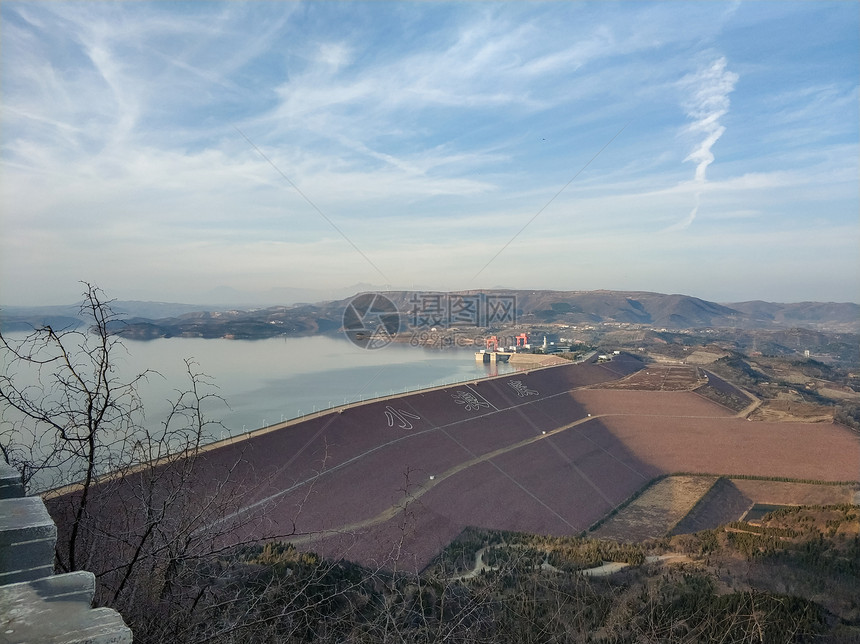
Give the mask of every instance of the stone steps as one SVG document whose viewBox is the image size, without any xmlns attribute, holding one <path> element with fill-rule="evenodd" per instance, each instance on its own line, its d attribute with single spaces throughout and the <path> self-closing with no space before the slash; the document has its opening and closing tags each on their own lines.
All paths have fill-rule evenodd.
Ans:
<svg viewBox="0 0 860 644">
<path fill-rule="evenodd" d="M 95 578 L 92 573 L 81 571 L 53 576 L 57 530 L 40 497 L 23 497 L 23 488 L 14 469 L 0 461 L 0 585 L 0 644 L 42 643 L 47 644 L 124 644 L 132 642 L 132 634 L 117 611 L 107 608 L 91 608 L 95 590 Z"/>
<path fill-rule="evenodd" d="M 0 499 L 0 584 L 23 582 L 54 574 L 54 553 L 57 535 L 57 529 L 41 499 L 36 497 Z"/>
<path fill-rule="evenodd" d="M 18 472 L 4 462 L 0 461 L 0 499 L 24 497 L 24 490 Z"/>
<path fill-rule="evenodd" d="M 0 618 L 0 641 L 4 644 L 23 644 L 27 642 L 48 642 L 55 644 L 87 643 L 92 644 L 118 644 L 132 641 L 132 634 L 116 611 L 106 608 L 90 608 L 95 588 L 95 578 L 90 572 L 81 571 L 48 577 L 37 580 L 0 586 L 0 605 L 3 609 Z"/>
</svg>

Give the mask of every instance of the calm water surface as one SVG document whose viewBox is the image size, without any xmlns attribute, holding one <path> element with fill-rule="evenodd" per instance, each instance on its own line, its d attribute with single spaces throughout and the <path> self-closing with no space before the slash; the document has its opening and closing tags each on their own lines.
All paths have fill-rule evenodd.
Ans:
<svg viewBox="0 0 860 644">
<path fill-rule="evenodd" d="M 148 369 L 158 370 L 162 377 L 152 376 L 140 389 L 146 406 L 148 422 L 158 422 L 167 410 L 166 397 L 185 384 L 183 358 L 194 358 L 201 371 L 207 374 L 229 406 L 212 404 L 207 407 L 207 414 L 225 424 L 224 435 L 247 431 L 330 407 L 406 391 L 458 382 L 516 370 L 507 364 L 492 367 L 475 361 L 473 349 L 428 350 L 402 345 L 392 345 L 376 350 L 363 350 L 341 337 L 314 336 L 305 338 L 287 338 L 251 341 L 174 338 L 149 341 L 124 341 L 125 350 L 118 361 L 122 373 L 128 375 Z"/>
</svg>

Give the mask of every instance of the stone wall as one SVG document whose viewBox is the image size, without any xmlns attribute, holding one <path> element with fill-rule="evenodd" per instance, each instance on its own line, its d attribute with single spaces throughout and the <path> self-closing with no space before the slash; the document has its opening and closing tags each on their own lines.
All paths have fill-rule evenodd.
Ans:
<svg viewBox="0 0 860 644">
<path fill-rule="evenodd" d="M 18 472 L 0 460 L 0 644 L 44 643 L 49 644 L 123 644 L 132 642 L 132 633 L 118 613 L 110 608 L 92 608 L 95 585 L 94 574 L 83 571 L 54 575 L 54 552 L 58 531 L 40 497 L 25 497 Z"/>
</svg>

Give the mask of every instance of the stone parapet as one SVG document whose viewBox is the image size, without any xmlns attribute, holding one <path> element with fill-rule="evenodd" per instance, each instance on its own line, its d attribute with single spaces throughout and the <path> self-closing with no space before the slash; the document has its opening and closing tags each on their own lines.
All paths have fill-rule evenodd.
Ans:
<svg viewBox="0 0 860 644">
<path fill-rule="evenodd" d="M 96 584 L 92 573 L 81 571 L 53 576 L 57 530 L 40 497 L 23 497 L 23 487 L 16 471 L 4 463 L 0 463 L 0 644 L 130 644 L 134 637 L 118 612 L 108 608 L 91 608 Z"/>
<path fill-rule="evenodd" d="M 0 499 L 13 498 L 24 496 L 24 490 L 19 473 L 13 468 L 4 462 L 0 460 Z"/>
<path fill-rule="evenodd" d="M 54 553 L 57 535 L 57 529 L 41 499 L 37 497 L 20 497 L 0 500 L 0 584 L 24 582 L 54 574 Z"/>
</svg>

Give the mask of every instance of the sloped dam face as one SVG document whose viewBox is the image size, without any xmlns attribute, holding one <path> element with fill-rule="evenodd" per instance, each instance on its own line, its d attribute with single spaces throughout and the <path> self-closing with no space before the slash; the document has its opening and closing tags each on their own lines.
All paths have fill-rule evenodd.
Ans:
<svg viewBox="0 0 860 644">
<path fill-rule="evenodd" d="M 728 409 L 689 391 L 636 391 L 601 389 L 601 384 L 612 382 L 642 368 L 640 360 L 622 354 L 605 363 L 572 364 L 511 374 L 349 406 L 232 439 L 200 454 L 191 487 L 194 503 L 202 507 L 208 494 L 232 494 L 221 513 L 202 522 L 198 530 L 217 533 L 219 543 L 276 538 L 328 556 L 400 569 L 420 569 L 467 526 L 562 535 L 577 535 L 659 475 L 682 472 L 793 477 L 810 479 L 851 480 L 860 461 L 860 443 L 851 431 L 836 425 L 777 424 L 749 422 Z M 97 491 L 103 512 L 110 514 L 119 503 L 134 508 L 136 485 L 133 476 Z M 133 510 L 123 516 L 146 516 Z M 64 504 L 51 502 L 61 514 Z M 227 477 L 222 488 L 212 484 Z"/>
</svg>

